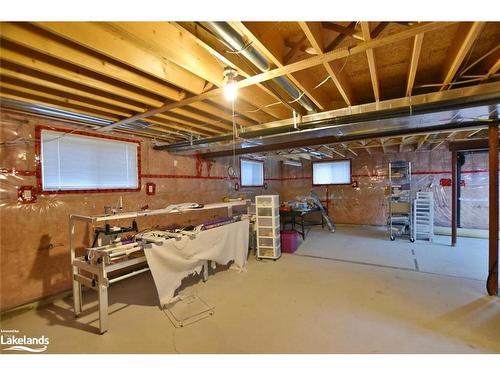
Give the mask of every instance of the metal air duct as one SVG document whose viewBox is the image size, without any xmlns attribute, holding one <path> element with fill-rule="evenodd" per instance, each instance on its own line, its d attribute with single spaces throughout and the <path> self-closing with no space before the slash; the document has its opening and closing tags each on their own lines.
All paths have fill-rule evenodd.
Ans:
<svg viewBox="0 0 500 375">
<path fill-rule="evenodd" d="M 266 71 L 270 70 L 270 66 L 266 59 L 253 47 L 245 43 L 241 36 L 226 22 L 204 22 L 203 24 L 213 33 L 223 40 L 235 51 L 240 51 L 240 53 L 262 71 Z M 302 94 L 286 77 L 281 76 L 272 80 L 275 82 L 309 112 L 316 112 L 315 105 L 311 102 L 307 96 Z"/>
</svg>

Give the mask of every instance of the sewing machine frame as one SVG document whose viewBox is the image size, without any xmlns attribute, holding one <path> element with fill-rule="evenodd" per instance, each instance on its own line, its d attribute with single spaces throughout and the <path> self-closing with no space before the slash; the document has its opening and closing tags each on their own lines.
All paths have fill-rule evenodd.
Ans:
<svg viewBox="0 0 500 375">
<path fill-rule="evenodd" d="M 70 214 L 69 225 L 69 240 L 72 270 L 72 277 L 73 299 L 75 316 L 78 317 L 82 312 L 82 285 L 83 285 L 98 292 L 99 320 L 99 332 L 102 334 L 108 331 L 108 289 L 113 283 L 139 274 L 148 271 L 148 267 L 133 271 L 111 279 L 108 278 L 108 273 L 146 262 L 145 256 L 124 260 L 118 263 L 112 264 L 107 264 L 103 261 L 94 264 L 86 259 L 86 256 L 76 257 L 75 240 L 75 228 L 77 222 L 87 222 L 94 226 L 100 223 L 105 223 L 112 221 L 126 219 L 136 219 L 136 218 L 203 210 L 226 208 L 228 212 L 228 216 L 232 216 L 232 211 L 233 207 L 247 205 L 248 200 L 240 200 L 242 201 L 225 202 L 208 204 L 201 208 L 192 209 L 180 211 L 176 210 L 163 209 L 129 212 L 107 215 L 96 215 L 90 216 L 75 214 Z M 203 278 L 205 282 L 208 277 L 208 260 L 203 268 Z M 81 274 L 81 270 L 85 271 L 93 275 L 91 278 Z"/>
</svg>

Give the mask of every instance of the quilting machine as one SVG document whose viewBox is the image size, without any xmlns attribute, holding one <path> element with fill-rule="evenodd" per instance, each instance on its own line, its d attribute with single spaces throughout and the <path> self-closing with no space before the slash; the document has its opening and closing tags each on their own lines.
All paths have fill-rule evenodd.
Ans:
<svg viewBox="0 0 500 375">
<path fill-rule="evenodd" d="M 146 258 L 141 252 L 143 248 L 142 236 L 137 236 L 137 240 L 112 242 L 111 244 L 87 248 L 84 256 L 76 257 L 75 231 L 77 222 L 84 222 L 89 223 L 94 227 L 104 224 L 105 228 L 109 227 L 109 222 L 113 221 L 161 215 L 180 213 L 190 211 L 219 209 L 226 208 L 228 216 L 232 216 L 233 206 L 246 206 L 249 201 L 245 200 L 209 204 L 196 208 L 191 207 L 187 208 L 182 205 L 170 206 L 163 209 L 149 210 L 90 216 L 75 214 L 70 215 L 69 226 L 69 239 L 72 269 L 73 297 L 75 316 L 79 316 L 82 311 L 82 285 L 98 292 L 99 318 L 99 330 L 101 334 L 108 330 L 108 289 L 113 283 L 139 274 L 148 271 Z M 107 277 L 110 273 L 141 264 L 145 267 L 113 278 Z M 176 234 L 172 232 L 162 233 L 160 237 L 172 237 L 186 235 L 192 235 L 193 231 L 181 231 Z M 203 276 L 205 280 L 208 276 L 208 263 L 204 268 Z M 152 239 L 155 235 L 148 232 Z"/>
</svg>

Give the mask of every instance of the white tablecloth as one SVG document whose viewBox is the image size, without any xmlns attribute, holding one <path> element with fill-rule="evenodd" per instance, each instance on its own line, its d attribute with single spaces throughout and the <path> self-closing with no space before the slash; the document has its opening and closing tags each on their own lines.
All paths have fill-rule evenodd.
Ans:
<svg viewBox="0 0 500 375">
<path fill-rule="evenodd" d="M 166 240 L 160 245 L 152 244 L 152 247 L 144 250 L 158 293 L 161 306 L 175 301 L 174 294 L 175 290 L 181 285 L 182 279 L 194 273 L 200 273 L 206 261 L 214 261 L 219 264 L 225 265 L 234 260 L 233 267 L 243 271 L 246 267 L 248 249 L 249 227 L 248 219 L 200 232 L 193 240 L 184 235 L 181 240 L 171 239 Z"/>
</svg>

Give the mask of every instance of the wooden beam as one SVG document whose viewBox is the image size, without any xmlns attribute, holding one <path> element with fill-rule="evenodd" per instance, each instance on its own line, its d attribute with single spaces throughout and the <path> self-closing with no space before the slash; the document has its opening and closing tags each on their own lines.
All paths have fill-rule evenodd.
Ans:
<svg viewBox="0 0 500 375">
<path fill-rule="evenodd" d="M 402 136 L 404 137 L 401 137 L 401 141 L 399 145 L 399 151 L 400 153 L 403 152 L 404 144 L 405 146 L 405 141 L 406 137 Z"/>
<path fill-rule="evenodd" d="M 466 136 L 466 138 L 470 138 L 477 134 L 477 133 L 481 132 L 482 129 L 475 129 L 477 130 L 470 131 Z"/>
<path fill-rule="evenodd" d="M 288 112 L 286 108 L 282 105 L 266 107 L 266 105 L 280 101 L 279 97 L 266 87 L 264 83 L 259 83 L 249 91 L 240 91 L 239 98 L 235 104 L 235 112 L 242 116 L 249 118 L 260 123 L 272 121 L 270 118 L 278 119 L 282 117 L 284 109 Z M 187 31 L 189 36 L 215 57 L 223 64 L 234 69 L 243 77 L 247 78 L 257 73 L 237 54 L 231 54 L 227 52 L 227 46 L 224 44 L 212 34 L 194 22 L 177 22 L 173 25 L 182 30 Z M 210 99 L 216 103 L 232 111 L 232 104 L 222 97 L 217 97 Z"/>
<path fill-rule="evenodd" d="M 473 62 L 463 69 L 461 70 L 460 74 L 461 76 L 465 74 L 468 71 L 486 59 L 492 57 L 490 56 L 499 56 L 498 55 L 500 51 L 500 44 L 499 44 L 478 58 Z M 495 61 L 499 60 L 499 57 L 495 58 Z"/>
<path fill-rule="evenodd" d="M 218 87 L 222 86 L 223 72 L 222 66 L 212 54 L 197 43 L 188 31 L 166 22 L 156 23 L 127 22 L 121 23 L 102 24 L 106 30 L 119 36 L 121 40 L 125 40 L 165 60 L 173 61 L 187 71 L 205 79 L 205 86 L 202 91 L 206 90 L 206 83 L 210 82 Z M 141 89 L 155 92 L 162 95 L 169 94 L 164 90 L 171 88 L 149 78 L 155 84 L 148 84 L 142 76 L 122 68 L 109 71 L 113 78 L 118 79 L 129 76 L 127 83 L 135 84 L 139 81 Z M 257 100 L 265 93 L 255 95 L 253 88 L 240 93 L 241 98 L 263 105 L 269 103 Z M 97 71 L 102 71 L 102 61 L 93 61 L 92 68 Z M 83 61 L 88 62 L 89 58 L 84 56 L 73 59 L 72 63 Z M 67 58 L 66 51 L 60 51 L 57 58 Z M 182 99 L 182 97 L 169 95 L 168 99 L 177 100 Z M 281 117 L 289 114 L 285 112 L 280 112 Z M 275 112 L 277 108 L 272 108 L 269 112 Z M 169 43 L 164 43 L 164 40 L 169 40 Z M 139 76 L 139 80 L 134 76 Z"/>
<path fill-rule="evenodd" d="M 448 149 L 451 151 L 475 151 L 488 150 L 488 138 L 473 138 L 475 139 L 460 140 L 452 141 L 448 143 Z"/>
<path fill-rule="evenodd" d="M 365 53 L 367 50 L 380 47 L 401 41 L 415 36 L 420 33 L 431 32 L 450 25 L 453 22 L 424 22 L 408 28 L 401 32 L 370 40 L 359 44 L 349 49 L 345 48 L 340 49 L 329 52 L 280 67 L 250 77 L 237 82 L 237 87 L 240 88 L 251 86 L 283 75 L 293 73 L 313 67 L 323 63 L 337 60 L 354 54 Z M 139 115 L 123 120 L 103 129 L 107 131 L 120 124 L 131 122 L 176 108 L 188 105 L 195 102 L 209 99 L 223 94 L 223 88 L 217 88 L 201 94 L 184 99 L 176 103 L 171 103 L 155 109 L 149 110 Z"/>
<path fill-rule="evenodd" d="M 447 59 L 444 65 L 442 85 L 440 91 L 447 89 L 449 85 L 453 80 L 460 67 L 466 58 L 476 40 L 485 26 L 486 22 L 467 22 L 461 24 L 454 39 L 447 57 Z"/>
<path fill-rule="evenodd" d="M 426 134 L 424 135 L 420 138 L 420 139 L 417 144 L 416 151 L 418 151 L 425 143 L 429 137 L 430 134 Z"/>
<path fill-rule="evenodd" d="M 332 152 L 343 158 L 346 158 L 346 155 L 342 153 L 337 150 L 336 150 L 334 146 L 322 145 L 323 147 Z"/>
<path fill-rule="evenodd" d="M 497 59 L 496 61 L 491 67 L 488 71 L 484 79 L 486 80 L 487 79 L 491 77 L 495 74 L 500 70 L 500 59 Z"/>
<path fill-rule="evenodd" d="M 432 146 L 431 151 L 435 150 L 436 149 L 440 146 L 446 141 L 452 138 L 453 138 L 456 133 L 456 131 L 452 131 L 452 132 L 448 134 L 449 135 L 444 138 L 440 139 L 436 144 Z"/>
<path fill-rule="evenodd" d="M 105 92 L 100 92 L 96 90 L 90 90 L 85 86 L 74 85 L 71 81 L 57 79 L 57 77 L 48 75 L 38 75 L 36 71 L 24 70 L 19 67 L 15 70 L 13 65 L 4 62 L 0 69 L 1 81 L 7 82 L 17 80 L 19 85 L 21 81 L 27 84 L 34 84 L 45 87 L 48 89 L 57 90 L 61 92 L 69 93 L 95 100 L 99 100 L 103 103 L 118 107 L 135 112 L 140 112 L 145 108 L 137 106 L 126 101 L 112 96 L 107 96 Z"/>
<path fill-rule="evenodd" d="M 301 37 L 300 40 L 293 45 L 290 50 L 283 58 L 283 63 L 286 64 L 292 59 L 304 44 L 307 40 L 307 38 L 305 35 Z"/>
<path fill-rule="evenodd" d="M 380 98 L 380 93 L 378 76 L 375 57 L 373 49 L 367 49 L 366 54 L 373 88 L 375 101 L 379 102 Z M 371 41 L 370 27 L 368 22 L 361 22 L 361 27 L 364 39 L 367 41 Z"/>
<path fill-rule="evenodd" d="M 37 22 L 36 25 L 54 34 L 97 52 L 122 63 L 194 94 L 201 94 L 205 87 L 205 80 L 183 68 L 174 62 L 167 56 L 154 53 L 137 44 L 137 41 L 125 37 L 108 23 L 86 22 Z M 173 43 L 175 38 L 171 36 L 164 44 Z"/>
<path fill-rule="evenodd" d="M 353 27 L 345 27 L 332 22 L 322 22 L 322 26 L 327 29 L 340 33 L 358 40 L 365 40 L 363 35 L 360 33 L 356 31 L 355 27 L 356 23 Z"/>
<path fill-rule="evenodd" d="M 339 33 L 325 48 L 325 52 L 328 52 L 333 50 L 339 46 L 347 37 L 347 36 L 348 35 Z M 354 28 L 356 24 L 356 22 L 351 22 L 348 27 L 350 28 Z"/>
<path fill-rule="evenodd" d="M 383 152 L 385 155 L 386 151 L 385 144 L 385 140 L 381 138 L 380 139 L 380 144 L 382 147 Z"/>
<path fill-rule="evenodd" d="M 382 31 L 389 25 L 389 22 L 379 22 L 377 26 L 371 31 L 371 38 L 377 38 Z"/>
<path fill-rule="evenodd" d="M 272 44 L 266 40 L 262 40 L 265 35 L 269 35 L 273 31 L 269 29 L 272 24 L 263 22 L 251 23 L 247 26 L 241 22 L 230 22 L 230 24 L 252 42 L 254 47 L 255 47 L 273 64 L 279 68 L 285 67 L 283 57 L 284 41 L 275 32 L 272 39 L 275 44 Z M 328 108 L 327 106 L 329 101 L 327 97 L 323 94 L 321 90 L 316 90 L 313 95 L 311 83 L 307 89 L 293 74 L 285 73 L 288 79 L 315 104 L 320 110 L 324 110 Z"/>
<path fill-rule="evenodd" d="M 334 62 L 322 63 L 342 97 L 348 106 L 354 105 L 352 90 L 345 72 L 341 71 L 341 67 L 337 61 L 332 61 Z M 318 54 L 322 54 L 324 51 L 324 46 L 321 22 L 299 22 L 299 24 L 311 45 Z"/>
<path fill-rule="evenodd" d="M 414 84 L 420 56 L 422 44 L 423 43 L 424 33 L 420 34 L 417 34 L 413 39 L 412 53 L 408 75 L 407 83 L 406 96 L 411 96 Z"/>
<path fill-rule="evenodd" d="M 488 268 L 487 291 L 489 295 L 498 295 L 499 281 L 498 265 L 499 251 L 499 180 L 498 176 L 499 164 L 498 154 L 499 150 L 499 140 L 498 123 L 488 125 L 488 140 L 489 152 L 488 156 L 489 164 L 489 245 Z"/>
<path fill-rule="evenodd" d="M 49 34 L 31 25 L 23 23 L 3 23 L 0 34 L 3 39 L 37 52 L 41 55 L 49 56 L 54 58 L 97 73 L 138 88 L 172 100 L 181 100 L 186 96 L 181 90 L 170 87 L 146 76 L 136 73 L 131 70 L 127 69 L 111 60 L 79 49 L 73 45 L 63 42 L 57 39 L 51 38 Z M 8 48 L 9 44 L 4 44 L 4 47 Z"/>
<path fill-rule="evenodd" d="M 353 154 L 353 155 L 358 156 L 358 153 L 354 151 L 347 145 L 343 143 L 341 145 L 347 150 Z"/>
</svg>

